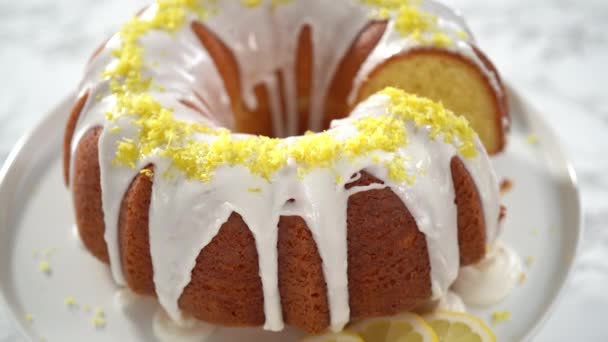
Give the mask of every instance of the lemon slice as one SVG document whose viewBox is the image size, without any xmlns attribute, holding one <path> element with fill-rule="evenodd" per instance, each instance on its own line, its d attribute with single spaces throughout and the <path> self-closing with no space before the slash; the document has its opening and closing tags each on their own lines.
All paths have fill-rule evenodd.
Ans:
<svg viewBox="0 0 608 342">
<path fill-rule="evenodd" d="M 479 318 L 465 313 L 445 311 L 437 311 L 424 316 L 424 318 L 432 328 L 438 337 L 440 342 L 495 342 L 496 338 L 494 334 L 486 324 Z"/>
<path fill-rule="evenodd" d="M 364 340 L 359 336 L 350 332 L 346 331 L 342 331 L 337 333 L 327 333 L 321 335 L 309 336 L 301 340 L 300 342 L 364 342 Z"/>
<path fill-rule="evenodd" d="M 349 327 L 349 330 L 359 334 L 365 342 L 437 342 L 439 341 L 432 329 L 420 316 L 412 313 L 405 313 L 394 316 L 369 319 L 358 322 Z"/>
</svg>

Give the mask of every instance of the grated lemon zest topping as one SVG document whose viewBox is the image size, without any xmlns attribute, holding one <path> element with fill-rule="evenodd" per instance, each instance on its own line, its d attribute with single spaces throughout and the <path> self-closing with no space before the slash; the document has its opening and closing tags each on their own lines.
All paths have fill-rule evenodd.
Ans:
<svg viewBox="0 0 608 342">
<path fill-rule="evenodd" d="M 453 44 L 453 42 L 452 38 L 448 35 L 444 33 L 440 32 L 435 32 L 432 36 L 431 40 L 433 44 L 434 45 L 438 47 L 443 48 L 447 47 Z"/>
<path fill-rule="evenodd" d="M 154 175 L 153 171 L 149 169 L 141 169 L 139 173 L 146 176 L 150 179 L 152 179 Z"/>
<path fill-rule="evenodd" d="M 110 132 L 113 133 L 117 133 L 121 131 L 122 129 L 122 128 L 118 126 L 113 126 L 115 127 L 110 128 Z"/>
<path fill-rule="evenodd" d="M 419 43 L 436 46 L 442 48 L 452 45 L 453 41 L 447 34 L 440 29 L 437 16 L 422 10 L 418 7 L 421 1 L 409 0 L 358 0 L 361 2 L 376 9 L 375 15 L 376 19 L 384 20 L 393 17 L 395 28 L 402 36 L 407 37 Z M 457 33 L 457 37 L 464 39 L 461 34 Z"/>
<path fill-rule="evenodd" d="M 464 117 L 456 115 L 441 104 L 428 99 L 407 93 L 400 89 L 388 87 L 378 93 L 390 96 L 389 106 L 388 111 L 405 121 L 412 121 L 416 127 L 428 127 L 430 137 L 434 139 L 441 135 L 445 143 L 457 146 L 458 152 L 466 158 L 473 158 L 477 156 L 477 150 L 475 146 L 475 138 L 476 134 Z"/>
<path fill-rule="evenodd" d="M 461 39 L 466 40 L 470 39 L 469 34 L 464 30 L 460 30 L 455 34 Z"/>
<path fill-rule="evenodd" d="M 446 143 L 458 145 L 458 151 L 467 158 L 477 155 L 473 141 L 474 133 L 464 118 L 457 117 L 441 105 L 426 99 L 407 94 L 394 88 L 388 88 L 382 92 L 390 97 L 389 115 L 362 118 L 353 122 L 359 133 L 343 141 L 339 141 L 330 131 L 318 133 L 309 132 L 288 145 L 283 140 L 262 136 L 235 138 L 228 129 L 212 128 L 200 123 L 185 122 L 175 119 L 173 109 L 162 106 L 148 91 L 158 88 L 144 74 L 143 47 L 139 45 L 139 38 L 151 30 L 161 30 L 171 34 L 180 29 L 186 22 L 187 14 L 191 12 L 204 19 L 215 13 L 215 0 L 198 1 L 194 0 L 157 0 L 157 11 L 153 17 L 146 19 L 134 17 L 121 28 L 120 35 L 123 44 L 112 52 L 116 60 L 103 73 L 104 78 L 109 80 L 111 93 L 116 97 L 116 106 L 105 115 L 110 122 L 127 119 L 134 124 L 138 132 L 135 138 L 123 138 L 118 141 L 113 165 L 135 168 L 140 161 L 153 154 L 169 158 L 171 167 L 163 176 L 175 175 L 174 170 L 183 173 L 187 178 L 208 182 L 213 178 L 215 170 L 223 166 L 244 166 L 252 173 L 270 181 L 274 173 L 293 160 L 298 164 L 297 175 L 303 177 L 314 168 L 332 168 L 339 159 L 367 157 L 377 151 L 394 152 L 408 143 L 405 121 L 413 121 L 417 127 L 429 126 L 431 139 L 441 135 Z M 420 34 L 433 26 L 433 17 L 412 7 L 416 2 L 399 0 L 360 0 L 365 3 L 378 6 L 387 11 L 399 11 L 395 22 L 403 32 L 412 35 Z M 390 177 L 399 181 L 414 182 L 416 176 L 407 174 L 405 167 L 406 158 L 397 156 L 390 160 L 384 161 Z M 199 141 L 193 138 L 199 134 L 207 134 L 211 138 L 207 141 Z M 242 2 L 252 6 L 259 5 L 260 1 L 253 0 Z M 282 4 L 291 0 L 273 0 L 273 4 Z M 141 173 L 151 177 L 152 171 L 144 169 Z M 437 35 L 445 44 L 446 36 Z M 374 156 L 374 162 L 379 162 L 379 156 Z"/>
</svg>

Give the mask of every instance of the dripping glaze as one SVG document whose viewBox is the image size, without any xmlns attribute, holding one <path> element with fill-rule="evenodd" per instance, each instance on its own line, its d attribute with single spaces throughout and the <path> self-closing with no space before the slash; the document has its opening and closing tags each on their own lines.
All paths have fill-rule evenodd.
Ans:
<svg viewBox="0 0 608 342">
<path fill-rule="evenodd" d="M 427 242 L 431 267 L 432 294 L 437 298 L 445 294 L 458 275 L 459 263 L 454 195 L 449 162 L 458 152 L 453 145 L 430 139 L 428 130 L 406 125 L 410 143 L 394 153 L 412 157 L 406 164 L 408 171 L 425 170 L 412 185 L 396 182 L 389 177 L 386 168 L 368 157 L 353 163 L 345 159 L 338 161 L 333 169 L 315 168 L 302 177 L 298 175 L 296 162 L 291 160 L 275 174 L 271 182 L 238 165 L 218 167 L 212 181 L 205 183 L 181 175 L 168 179 L 161 175 L 171 167 L 168 159 L 152 155 L 138 161 L 134 168 L 113 166 L 117 143 L 124 137 L 137 138 L 137 133 L 127 116 L 110 123 L 105 118 L 118 101 L 110 92 L 110 83 L 101 77 L 105 68 L 115 62 L 112 52 L 120 46 L 122 40 L 116 34 L 89 64 L 81 85 L 81 94 L 90 93 L 71 144 L 74 153 L 80 139 L 93 127 L 103 127 L 99 142 L 99 159 L 106 242 L 113 276 L 118 284 L 125 285 L 118 245 L 118 220 L 122 199 L 132 181 L 147 164 L 155 165 L 149 221 L 150 248 L 156 292 L 160 303 L 171 319 L 179 322 L 183 318 L 177 301 L 188 283 L 199 252 L 211 241 L 232 212 L 240 214 L 254 236 L 259 258 L 259 268 L 264 300 L 265 329 L 279 331 L 284 327 L 277 278 L 277 223 L 281 215 L 299 215 L 305 220 L 317 245 L 327 286 L 331 329 L 340 331 L 349 320 L 347 265 L 346 213 L 348 197 L 358 192 L 380 187 L 390 187 L 409 209 Z M 305 25 L 310 25 L 314 49 L 311 103 L 309 128 L 320 131 L 325 94 L 337 67 L 353 40 L 370 20 L 370 8 L 355 1 L 343 1 L 335 6 L 321 0 L 291 1 L 271 10 L 267 4 L 245 10 L 238 1 L 220 1 L 217 13 L 204 24 L 225 43 L 236 58 L 241 75 L 241 94 L 250 110 L 257 107 L 254 88 L 259 83 L 268 86 L 275 134 L 288 137 L 296 132 L 298 118 L 294 68 L 298 34 Z M 203 122 L 210 127 L 233 128 L 230 101 L 222 79 L 210 55 L 190 28 L 189 23 L 198 20 L 194 14 L 189 14 L 185 25 L 172 35 L 161 31 L 150 31 L 139 39 L 145 48 L 143 73 L 164 89 L 149 91 L 156 101 L 173 110 L 177 121 Z M 462 160 L 478 188 L 486 224 L 488 242 L 493 242 L 498 233 L 498 185 L 489 160 L 477 137 L 474 146 L 480 152 L 476 158 Z M 386 115 L 387 96 L 377 95 L 357 106 L 348 118 L 332 122 L 331 130 L 338 139 L 346 140 L 357 133 L 351 123 L 357 118 Z M 389 29 L 358 73 L 351 94 L 355 94 L 360 83 L 382 58 L 415 47 L 412 41 L 394 38 L 389 19 Z M 347 180 L 363 169 L 385 183 L 344 189 L 345 181 L 337 182 L 336 177 Z M 280 112 L 280 93 L 276 80 L 270 77 L 278 69 L 285 76 L 286 111 L 285 122 Z M 224 120 L 206 119 L 177 99 L 189 100 L 210 113 L 229 113 L 217 116 Z M 467 30 L 459 20 L 444 15 L 441 25 Z M 476 61 L 467 44 L 457 43 L 452 48 Z M 151 6 L 142 15 L 143 19 L 155 16 L 158 6 Z M 381 151 L 376 154 L 382 160 L 389 160 L 394 155 Z M 236 17 L 243 23 L 232 26 L 222 24 Z M 298 136 L 284 139 L 287 145 L 298 142 Z M 493 78 L 494 74 L 477 61 L 481 69 Z M 110 134 L 110 127 L 120 127 L 120 134 Z M 246 134 L 235 134 L 235 139 L 246 138 Z M 203 102 L 190 89 L 204 97 Z M 248 193 L 249 187 L 260 190 Z M 327 35 L 322 32 L 335 32 L 339 34 Z M 200 139 L 213 139 L 203 134 Z M 199 79 L 190 75 L 206 75 Z"/>
</svg>

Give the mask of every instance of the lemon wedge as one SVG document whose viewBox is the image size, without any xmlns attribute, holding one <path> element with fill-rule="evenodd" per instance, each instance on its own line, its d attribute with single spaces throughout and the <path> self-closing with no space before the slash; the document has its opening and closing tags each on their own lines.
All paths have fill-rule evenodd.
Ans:
<svg viewBox="0 0 608 342">
<path fill-rule="evenodd" d="M 328 333 L 320 335 L 309 336 L 301 340 L 300 342 L 364 342 L 364 340 L 359 336 L 350 332 L 346 331 L 342 331 L 337 333 Z"/>
<path fill-rule="evenodd" d="M 432 328 L 438 337 L 440 342 L 495 342 L 496 338 L 494 334 L 488 326 L 479 318 L 465 313 L 445 311 L 437 311 L 424 316 L 424 318 Z"/>
<path fill-rule="evenodd" d="M 429 325 L 418 315 L 411 313 L 404 313 L 395 316 L 369 319 L 358 322 L 349 327 L 350 330 L 358 334 L 367 342 L 439 342 L 438 338 Z"/>
</svg>

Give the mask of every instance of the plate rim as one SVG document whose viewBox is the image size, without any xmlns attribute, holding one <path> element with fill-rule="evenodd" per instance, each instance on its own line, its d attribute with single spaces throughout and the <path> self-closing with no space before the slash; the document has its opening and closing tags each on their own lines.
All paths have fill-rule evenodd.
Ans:
<svg viewBox="0 0 608 342">
<path fill-rule="evenodd" d="M 17 140 L 0 169 L 0 199 L 2 199 L 3 194 L 7 187 L 9 177 L 19 163 L 22 154 L 35 139 L 41 129 L 42 131 L 47 123 L 60 114 L 63 109 L 70 108 L 70 103 L 75 99 L 76 93 L 70 92 L 65 96 L 48 111 L 30 128 Z M 8 300 L 6 293 L 5 285 L 0 280 L 0 310 L 4 311 L 9 322 L 15 329 L 18 334 L 27 341 L 33 341 L 32 337 L 28 334 L 23 324 L 14 311 L 14 308 L 8 304 Z M 0 237 L 8 231 L 8 227 L 4 226 L 3 221 L 0 220 Z M 68 112 L 63 116 L 68 116 Z"/>
<path fill-rule="evenodd" d="M 531 118 L 538 124 L 545 128 L 543 135 L 549 138 L 552 149 L 556 152 L 565 171 L 574 195 L 570 200 L 573 201 L 576 216 L 577 228 L 575 234 L 575 242 L 573 248 L 573 253 L 572 260 L 567 268 L 566 273 L 561 283 L 558 285 L 556 293 L 549 305 L 546 308 L 542 316 L 524 336 L 523 341 L 532 341 L 534 338 L 546 324 L 548 320 L 555 311 L 557 306 L 563 299 L 564 290 L 566 286 L 571 280 L 575 264 L 579 257 L 585 228 L 579 181 L 573 164 L 565 150 L 553 127 L 549 124 L 547 120 L 536 107 L 516 90 L 511 82 L 506 82 L 505 87 L 507 91 L 509 102 L 513 102 L 518 103 L 519 107 L 526 108 L 528 112 L 532 114 L 526 117 Z"/>
<path fill-rule="evenodd" d="M 572 277 L 575 263 L 579 256 L 585 227 L 579 182 L 572 162 L 566 153 L 554 129 L 536 107 L 516 90 L 508 81 L 506 87 L 509 100 L 518 104 L 520 108 L 524 108 L 532 115 L 523 115 L 527 119 L 533 118 L 533 122 L 545 128 L 542 135 L 547 137 L 558 160 L 561 168 L 565 168 L 565 175 L 567 176 L 568 186 L 574 195 L 570 200 L 576 215 L 577 228 L 574 236 L 576 240 L 573 246 L 573 252 L 572 261 L 565 272 L 563 279 L 557 287 L 555 295 L 547 306 L 542 315 L 524 336 L 523 341 L 531 341 L 539 332 L 554 312 L 559 303 L 563 300 L 564 289 Z M 9 153 L 0 170 L 0 199 L 8 186 L 9 177 L 24 157 L 22 156 L 25 151 L 50 121 L 61 116 L 61 112 L 67 109 L 63 115 L 67 118 L 70 106 L 76 96 L 76 92 L 70 92 L 19 138 Z M 32 342 L 31 336 L 27 333 L 22 321 L 18 319 L 13 307 L 9 306 L 4 285 L 0 281 L 0 310 L 4 310 L 9 322 L 21 336 Z M 0 236 L 9 230 L 0 220 Z"/>
</svg>

